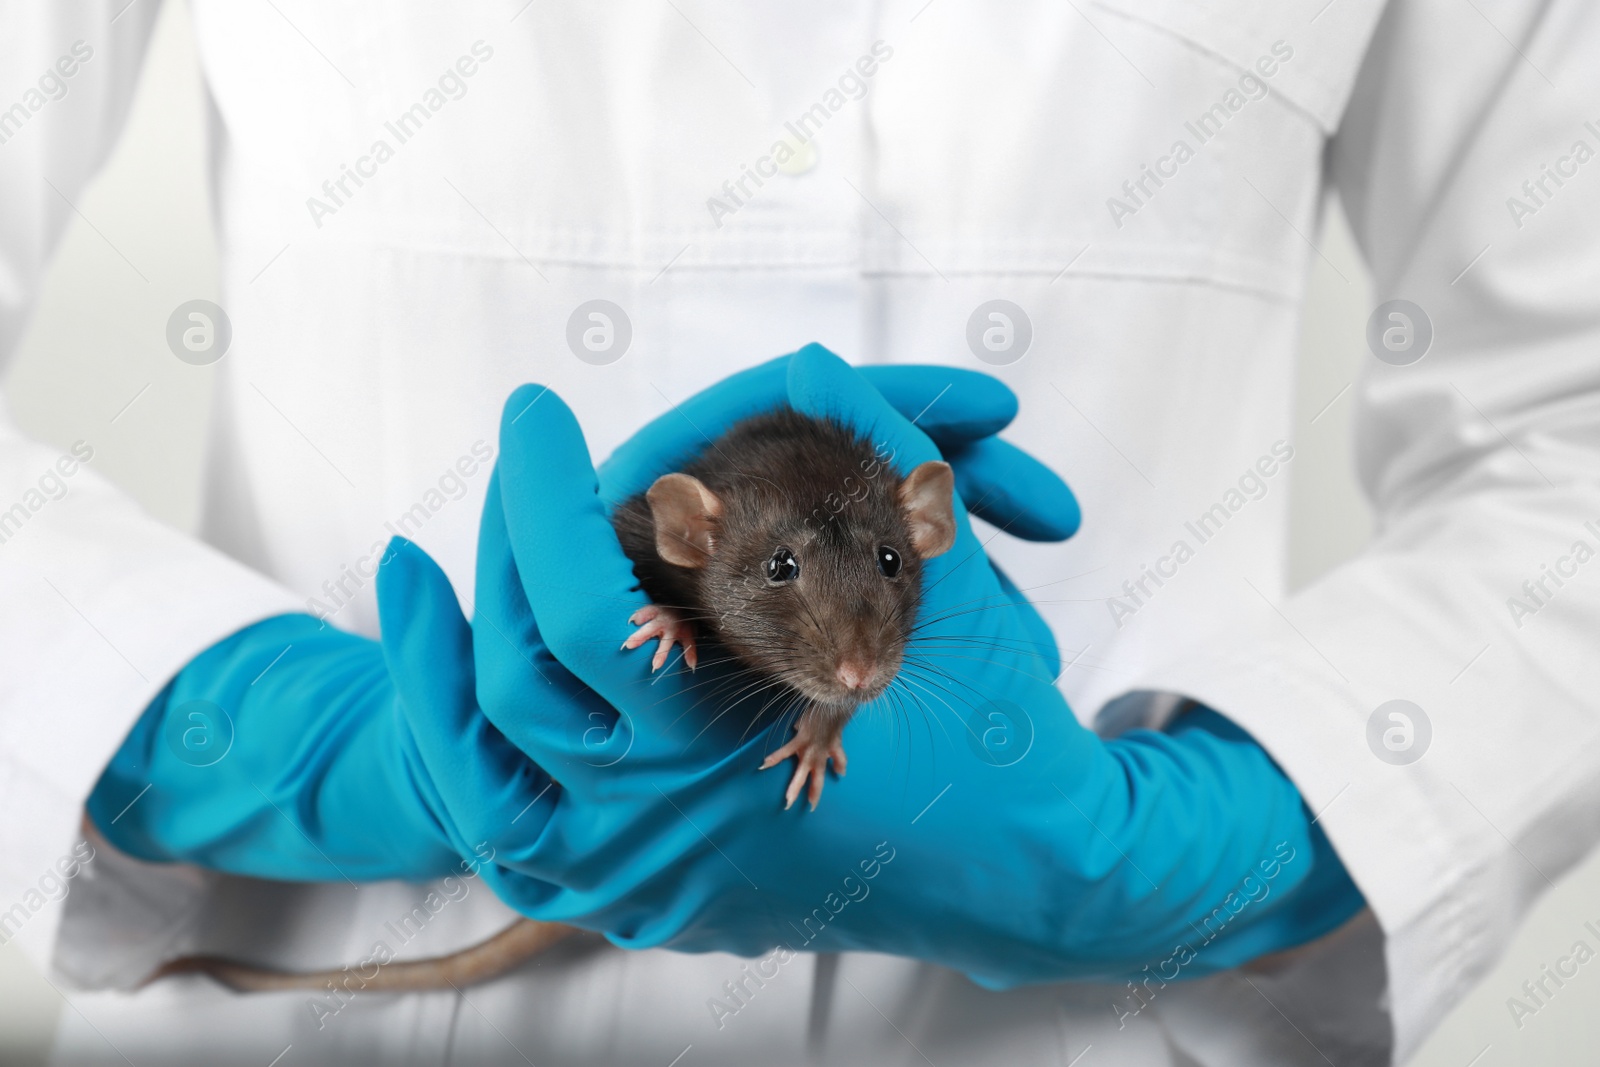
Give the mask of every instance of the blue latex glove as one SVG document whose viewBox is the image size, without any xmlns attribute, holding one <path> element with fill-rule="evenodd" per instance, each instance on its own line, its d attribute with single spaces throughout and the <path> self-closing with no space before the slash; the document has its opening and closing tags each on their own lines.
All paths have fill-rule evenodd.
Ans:
<svg viewBox="0 0 1600 1067">
<path fill-rule="evenodd" d="M 461 847 L 441 821 L 442 811 L 385 658 L 386 649 L 406 662 L 427 663 L 436 652 L 407 639 L 418 625 L 391 610 L 385 618 L 385 645 L 326 626 L 310 615 L 286 615 L 262 621 L 222 641 L 191 661 L 147 709 L 102 775 L 86 805 L 100 832 L 122 850 L 147 861 L 184 860 L 235 873 L 285 880 L 425 879 L 459 871 L 482 837 Z M 532 764 L 523 759 L 521 773 L 544 782 Z"/>
<path fill-rule="evenodd" d="M 129 853 L 150 861 L 182 860 L 237 873 L 287 880 L 425 878 L 478 867 L 495 852 L 490 837 L 515 844 L 542 824 L 526 807 L 544 792 L 550 781 L 473 707 L 441 727 L 433 716 L 414 729 L 415 718 L 473 690 L 472 636 L 453 626 L 461 612 L 445 578 L 415 546 L 398 541 L 381 566 L 378 583 L 383 644 L 326 627 L 307 615 L 269 618 L 226 639 L 193 660 L 150 705 L 104 773 L 88 802 L 88 813 L 108 839 Z M 1017 400 L 1002 384 L 982 374 L 936 367 L 879 367 L 872 375 L 888 395 L 948 447 L 960 482 L 980 501 L 979 513 L 1028 537 L 1061 539 L 1077 529 L 1078 505 L 1059 479 L 1025 454 L 991 436 L 1014 417 Z M 786 356 L 735 376 L 653 424 L 633 440 L 635 455 L 658 454 L 711 397 L 723 409 L 770 406 L 782 394 Z M 536 640 L 514 651 L 499 688 L 527 686 L 535 657 L 549 657 Z M 496 492 L 488 513 L 505 543 Z M 492 565 L 479 568 L 480 586 L 502 572 Z M 517 899 L 542 896 L 541 887 L 522 885 Z M 507 650 L 488 620 L 479 625 Z M 451 790 L 455 806 L 442 803 L 440 788 Z"/>
<path fill-rule="evenodd" d="M 1212 972 L 1312 938 L 1344 921 L 1362 902 L 1288 780 L 1248 737 L 1212 712 L 1192 712 L 1169 733 L 1137 732 L 1107 744 L 1080 726 L 1052 683 L 1053 665 L 1035 649 L 1039 631 L 991 569 L 960 507 L 956 547 L 927 564 L 925 601 L 894 714 L 887 699 L 865 708 L 845 731 L 851 774 L 830 787 L 818 811 L 782 809 L 786 772 L 757 773 L 762 757 L 785 739 L 749 725 L 760 700 L 719 704 L 717 667 L 651 676 L 648 651 L 618 652 L 630 613 L 646 602 L 606 520 L 605 506 L 682 458 L 666 447 L 655 465 L 624 448 L 598 488 L 576 420 L 555 395 L 527 386 L 508 402 L 499 474 L 482 523 L 474 649 L 483 711 L 559 783 L 528 815 L 543 827 L 536 839 L 498 849 L 501 892 L 529 914 L 603 930 L 616 944 L 757 953 L 769 947 L 875 950 L 949 963 L 991 984 L 1113 974 L 1174 959 L 1185 977 Z M 939 455 L 932 443 L 843 362 L 813 346 L 787 364 L 785 399 L 800 411 L 837 417 L 892 448 L 904 469 Z M 709 437 L 744 412 L 708 405 L 691 420 Z M 470 712 L 445 706 L 443 721 Z"/>
</svg>

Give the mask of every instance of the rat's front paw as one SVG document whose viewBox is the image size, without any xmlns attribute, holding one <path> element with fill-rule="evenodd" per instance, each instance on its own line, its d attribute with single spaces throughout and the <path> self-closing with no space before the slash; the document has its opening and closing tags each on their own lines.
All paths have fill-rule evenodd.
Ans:
<svg viewBox="0 0 1600 1067">
<path fill-rule="evenodd" d="M 823 790 L 828 762 L 832 760 L 835 772 L 842 776 L 846 772 L 847 761 L 843 746 L 840 727 L 819 729 L 812 721 L 813 717 L 807 713 L 795 726 L 796 736 L 778 750 L 768 755 L 760 766 L 763 770 L 775 766 L 791 756 L 797 757 L 797 766 L 786 791 L 785 811 L 791 807 L 803 788 L 808 786 L 807 793 L 811 809 L 815 810 Z"/>
<path fill-rule="evenodd" d="M 639 609 L 630 617 L 629 622 L 640 628 L 622 644 L 623 650 L 637 648 L 653 637 L 659 637 L 659 644 L 652 661 L 652 671 L 659 670 L 666 662 L 674 643 L 682 646 L 684 661 L 692 671 L 697 665 L 697 652 L 694 626 L 671 608 L 652 604 Z"/>
</svg>

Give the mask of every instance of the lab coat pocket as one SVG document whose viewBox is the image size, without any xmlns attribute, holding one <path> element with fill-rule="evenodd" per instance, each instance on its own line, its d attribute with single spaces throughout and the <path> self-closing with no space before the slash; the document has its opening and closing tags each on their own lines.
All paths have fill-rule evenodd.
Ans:
<svg viewBox="0 0 1600 1067">
<path fill-rule="evenodd" d="M 1153 33 L 1169 35 L 1197 52 L 1234 66 L 1241 77 L 1240 97 L 1246 99 L 1267 92 L 1311 117 L 1328 136 L 1336 129 L 1366 47 L 1383 6 L 1380 0 L 1308 0 L 1291 4 L 1276 0 L 1093 0 L 1098 11 L 1141 24 Z"/>
<path fill-rule="evenodd" d="M 862 193 L 896 228 L 879 227 L 880 246 L 865 249 L 868 267 L 888 274 L 1075 275 L 1217 285 L 1292 300 L 1298 288 L 1304 246 L 1296 231 L 1310 232 L 1317 188 L 1303 177 L 1320 172 L 1324 142 L 1335 127 L 1370 29 L 1372 0 L 1343 1 L 1314 21 L 1303 3 L 1286 14 L 1259 0 L 1219 0 L 1206 6 L 1187 0 L 1106 0 L 1082 10 L 1037 6 L 1012 19 L 954 13 L 897 57 L 873 101 L 879 171 Z"/>
</svg>

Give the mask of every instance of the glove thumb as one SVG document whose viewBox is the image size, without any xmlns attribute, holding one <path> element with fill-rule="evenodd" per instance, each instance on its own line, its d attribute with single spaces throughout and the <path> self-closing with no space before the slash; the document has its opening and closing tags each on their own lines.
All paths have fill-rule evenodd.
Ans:
<svg viewBox="0 0 1600 1067">
<path fill-rule="evenodd" d="M 392 538 L 380 562 L 377 583 L 382 649 L 394 684 L 414 723 L 422 709 L 451 709 L 451 717 L 467 715 L 474 705 L 472 635 L 447 576 L 433 559 L 417 545 L 401 537 Z"/>
</svg>

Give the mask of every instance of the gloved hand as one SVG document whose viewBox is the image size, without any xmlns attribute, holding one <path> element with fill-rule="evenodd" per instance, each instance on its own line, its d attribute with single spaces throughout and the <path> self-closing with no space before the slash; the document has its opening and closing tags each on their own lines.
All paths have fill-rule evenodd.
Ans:
<svg viewBox="0 0 1600 1067">
<path fill-rule="evenodd" d="M 87 802 L 88 814 L 105 837 L 124 851 L 148 861 L 185 860 L 225 871 L 284 880 L 424 879 L 457 871 L 463 855 L 440 821 L 432 786 L 379 643 L 329 627 L 307 614 L 266 619 L 216 644 L 191 661 L 148 707 L 103 774 Z M 391 650 L 429 658 L 429 649 L 406 649 L 405 617 L 390 612 L 385 637 Z M 524 759 L 530 779 L 538 772 Z"/>
<path fill-rule="evenodd" d="M 1137 732 L 1107 743 L 1081 727 L 1052 683 L 1054 666 L 1035 650 L 1038 630 L 997 578 L 959 507 L 956 547 L 926 564 L 924 605 L 892 705 L 888 697 L 864 708 L 845 731 L 851 766 L 816 811 L 783 810 L 784 777 L 755 770 L 784 739 L 750 724 L 761 700 L 718 702 L 718 667 L 652 676 L 648 652 L 618 652 L 630 613 L 646 602 L 606 520 L 605 505 L 673 466 L 681 454 L 666 446 L 655 465 L 624 448 L 598 489 L 577 423 L 558 397 L 526 386 L 508 402 L 498 482 L 481 527 L 475 651 L 484 712 L 559 783 L 536 810 L 543 832 L 527 846 L 498 849 L 500 871 L 526 914 L 601 930 L 617 944 L 756 953 L 768 948 L 882 951 L 947 963 L 991 984 L 1120 973 L 1168 959 L 1187 977 L 1221 969 L 1312 938 L 1344 921 L 1362 902 L 1288 780 L 1249 737 L 1210 711 L 1191 712 L 1170 733 Z M 836 357 L 813 347 L 788 361 L 786 400 L 801 412 L 833 415 L 890 447 L 904 469 L 939 456 L 931 441 Z M 691 420 L 709 437 L 743 411 L 705 411 Z"/>
<path fill-rule="evenodd" d="M 245 628 L 195 658 L 152 702 L 101 777 L 86 807 L 106 838 L 130 854 L 152 861 L 181 860 L 236 873 L 286 880 L 422 879 L 484 865 L 499 844 L 513 851 L 536 836 L 543 823 L 532 803 L 555 801 L 549 779 L 481 715 L 473 701 L 472 641 L 448 582 L 422 551 L 398 539 L 381 564 L 378 581 L 383 644 L 330 628 L 306 615 L 281 616 Z M 1067 537 L 1077 526 L 1077 504 L 1060 480 L 1021 452 L 991 437 L 1015 415 L 1016 399 L 1003 385 L 981 374 L 934 367 L 884 367 L 873 372 L 876 381 L 949 448 L 958 477 L 993 520 L 1036 538 Z M 652 424 L 632 444 L 635 455 L 655 455 L 695 418 L 780 400 L 787 356 L 735 376 Z M 478 626 L 511 660 L 498 688 L 541 687 L 534 662 L 549 657 L 535 639 L 513 650 L 490 620 L 480 616 Z M 544 887 L 509 877 L 489 879 L 523 904 L 549 895 Z M 504 527 L 495 490 L 485 515 L 499 533 L 485 543 L 504 549 Z M 479 566 L 479 586 L 498 580 L 502 569 Z M 443 724 L 435 712 L 448 704 L 461 712 Z"/>
</svg>

